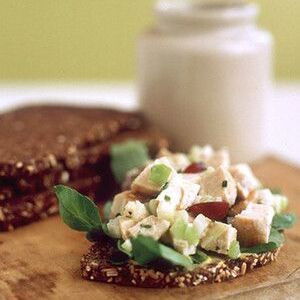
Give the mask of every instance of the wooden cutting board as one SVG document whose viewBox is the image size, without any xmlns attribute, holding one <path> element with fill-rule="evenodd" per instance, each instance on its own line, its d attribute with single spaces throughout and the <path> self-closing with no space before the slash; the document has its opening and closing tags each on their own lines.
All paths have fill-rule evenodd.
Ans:
<svg viewBox="0 0 300 300">
<path fill-rule="evenodd" d="M 79 269 L 80 258 L 88 250 L 89 244 L 82 234 L 71 230 L 60 221 L 59 217 L 53 217 L 46 220 L 17 230 L 12 233 L 0 233 L 0 300 L 13 299 L 109 299 L 117 300 L 138 299 L 146 300 L 151 299 L 230 299 L 234 298 L 243 299 L 300 299 L 300 222 L 286 234 L 286 242 L 278 258 L 277 262 L 251 272 L 237 279 L 222 283 L 208 284 L 193 288 L 156 290 L 152 289 L 130 288 L 81 280 Z M 300 216 L 300 170 L 288 165 L 273 158 L 268 158 L 254 165 L 254 169 L 256 173 L 266 186 L 280 187 L 290 200 L 289 210 Z"/>
</svg>

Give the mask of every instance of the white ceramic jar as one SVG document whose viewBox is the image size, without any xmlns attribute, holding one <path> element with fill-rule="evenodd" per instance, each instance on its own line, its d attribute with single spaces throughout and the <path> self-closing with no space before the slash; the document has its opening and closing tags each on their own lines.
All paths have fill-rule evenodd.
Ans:
<svg viewBox="0 0 300 300">
<path fill-rule="evenodd" d="M 208 1 L 193 2 L 192 1 L 161 1 L 155 6 L 156 26 L 139 38 L 137 55 L 138 63 L 138 87 L 142 110 L 150 120 L 160 126 L 170 137 L 174 142 L 175 148 L 185 150 L 191 145 L 197 143 L 201 145 L 210 144 L 217 148 L 227 146 L 233 154 L 234 161 L 249 161 L 259 158 L 264 152 L 265 145 L 263 132 L 264 106 L 264 100 L 270 95 L 270 89 L 272 65 L 272 38 L 270 34 L 257 28 L 255 24 L 257 13 L 257 5 L 237 2 L 229 4 L 224 2 Z"/>
</svg>

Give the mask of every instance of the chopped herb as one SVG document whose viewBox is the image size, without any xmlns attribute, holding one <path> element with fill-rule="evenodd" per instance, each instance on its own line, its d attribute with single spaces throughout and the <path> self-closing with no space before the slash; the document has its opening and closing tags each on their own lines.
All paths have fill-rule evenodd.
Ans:
<svg viewBox="0 0 300 300">
<path fill-rule="evenodd" d="M 115 178 L 118 183 L 122 183 L 124 180 L 128 171 L 129 171 L 136 167 L 142 167 L 150 158 L 148 153 L 148 149 L 145 143 L 140 141 L 134 140 L 130 140 L 122 143 L 113 144 L 110 149 L 111 163 L 111 169 Z"/>
<path fill-rule="evenodd" d="M 166 182 L 162 188 L 162 190 L 164 190 L 168 188 L 169 184 L 169 182 Z"/>
<path fill-rule="evenodd" d="M 149 229 L 153 227 L 152 226 L 148 224 L 140 224 L 140 227 L 143 228 Z"/>
<path fill-rule="evenodd" d="M 166 201 L 170 201 L 171 199 L 171 197 L 167 195 L 165 195 L 164 200 Z"/>
<path fill-rule="evenodd" d="M 272 228 L 279 230 L 290 228 L 295 224 L 296 220 L 296 215 L 294 214 L 277 214 L 273 217 L 272 224 Z"/>
<path fill-rule="evenodd" d="M 228 183 L 227 179 L 226 181 L 225 179 L 222 183 L 222 187 L 225 188 L 227 187 Z"/>
<path fill-rule="evenodd" d="M 168 181 L 169 177 L 171 173 L 171 168 L 167 166 L 164 164 L 157 164 L 152 167 L 150 171 L 149 180 L 150 181 L 156 185 L 160 186 L 161 187 L 165 185 Z"/>
</svg>

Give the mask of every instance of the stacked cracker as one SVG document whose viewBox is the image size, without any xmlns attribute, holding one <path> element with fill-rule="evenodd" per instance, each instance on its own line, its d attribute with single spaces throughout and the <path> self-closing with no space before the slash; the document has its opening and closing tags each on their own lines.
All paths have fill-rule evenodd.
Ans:
<svg viewBox="0 0 300 300">
<path fill-rule="evenodd" d="M 161 147 L 166 146 L 167 142 L 157 131 L 147 126 L 139 114 L 128 113 L 96 108 L 84 108 L 61 106 L 29 106 L 0 115 L 0 231 L 12 230 L 16 227 L 24 225 L 57 213 L 58 209 L 57 201 L 52 191 L 53 186 L 60 183 L 68 185 L 98 201 L 103 200 L 112 192 L 115 186 L 110 170 L 109 148 L 110 144 L 128 139 L 138 139 L 147 141 L 151 151 L 155 152 Z"/>
</svg>

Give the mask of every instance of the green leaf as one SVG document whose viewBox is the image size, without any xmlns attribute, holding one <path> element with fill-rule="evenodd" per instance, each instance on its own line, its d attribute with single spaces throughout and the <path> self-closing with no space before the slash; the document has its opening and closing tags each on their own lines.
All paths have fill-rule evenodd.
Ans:
<svg viewBox="0 0 300 300">
<path fill-rule="evenodd" d="M 150 158 L 148 153 L 148 149 L 145 143 L 140 141 L 130 140 L 125 142 L 112 145 L 110 149 L 111 163 L 111 169 L 117 182 L 121 184 L 124 180 L 128 171 L 129 171 L 136 167 L 140 167 L 144 165 Z"/>
<path fill-rule="evenodd" d="M 109 221 L 110 217 L 110 214 L 112 205 L 112 201 L 107 201 L 104 206 L 103 209 L 104 220 L 107 221 Z"/>
<path fill-rule="evenodd" d="M 202 263 L 208 259 L 210 257 L 207 254 L 202 251 L 198 249 L 197 249 L 196 253 L 193 255 L 191 255 L 191 257 L 194 263 L 198 264 Z"/>
<path fill-rule="evenodd" d="M 78 231 L 82 231 L 86 232 L 93 231 L 102 231 L 102 225 L 99 213 L 98 207 L 87 197 L 81 194 L 75 190 L 66 186 L 60 185 L 54 186 L 54 190 L 59 201 L 59 207 L 60 215 L 64 222 L 71 228 Z"/>
<path fill-rule="evenodd" d="M 276 230 L 272 228 L 271 229 L 271 230 L 269 238 L 269 242 L 267 243 L 256 245 L 252 247 L 245 247 L 241 248 L 241 252 L 244 253 L 261 253 L 271 251 L 281 246 L 284 241 L 284 238 L 282 234 Z"/>
<path fill-rule="evenodd" d="M 273 217 L 272 224 L 272 228 L 279 230 L 290 228 L 295 224 L 296 220 L 297 219 L 295 214 L 277 214 Z"/>
<path fill-rule="evenodd" d="M 158 186 L 162 187 L 163 186 L 167 183 L 171 172 L 171 168 L 163 164 L 157 164 L 152 167 L 150 171 L 149 180 L 150 181 Z"/>
<path fill-rule="evenodd" d="M 128 251 L 122 247 L 122 244 L 125 242 L 122 240 L 118 240 L 117 242 L 117 246 L 120 251 L 124 253 L 129 257 L 133 256 L 132 255 L 131 252 Z"/>
<path fill-rule="evenodd" d="M 228 256 L 233 259 L 235 259 L 239 257 L 241 252 L 240 250 L 240 246 L 238 241 L 236 240 L 235 240 L 231 242 L 228 252 Z"/>
<path fill-rule="evenodd" d="M 257 245 L 252 247 L 242 247 L 241 250 L 242 253 L 262 253 L 274 250 L 275 249 L 279 247 L 275 244 L 277 243 L 269 242 L 268 243 L 262 244 Z"/>
<path fill-rule="evenodd" d="M 269 188 L 272 194 L 277 194 L 281 195 L 282 193 L 281 189 L 277 187 L 272 187 L 274 188 Z"/>
<path fill-rule="evenodd" d="M 127 253 L 122 250 L 121 251 L 121 247 L 119 247 L 121 241 L 118 241 L 117 245 L 118 249 L 118 250 L 113 251 L 113 252 L 110 258 L 110 262 L 115 265 L 122 265 L 127 262 L 130 258 Z"/>
<path fill-rule="evenodd" d="M 162 244 L 149 237 L 139 235 L 137 238 L 131 239 L 133 251 L 132 250 L 134 260 L 141 265 L 146 265 L 158 259 L 163 259 L 173 264 L 188 268 L 188 267 L 192 266 L 192 262 L 190 258 L 181 254 L 173 249 Z"/>
<path fill-rule="evenodd" d="M 284 237 L 282 233 L 281 233 L 277 230 L 273 228 L 272 227 L 270 233 L 269 238 L 269 242 L 272 242 L 276 244 L 277 246 L 278 247 L 282 245 L 284 241 Z"/>
<path fill-rule="evenodd" d="M 86 233 L 86 238 L 91 242 L 95 242 L 100 240 L 103 236 L 103 231 L 98 229 L 96 230 L 92 230 Z"/>
</svg>

